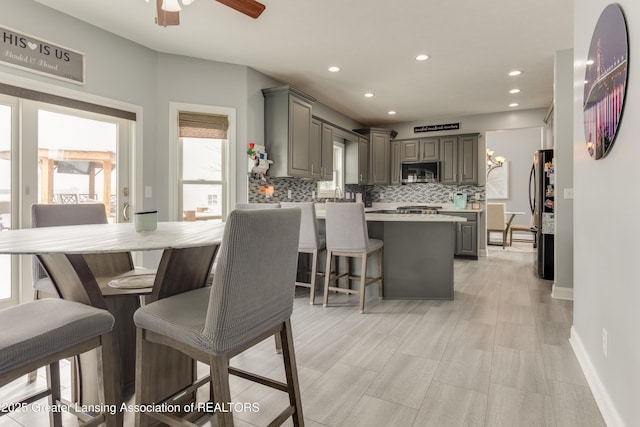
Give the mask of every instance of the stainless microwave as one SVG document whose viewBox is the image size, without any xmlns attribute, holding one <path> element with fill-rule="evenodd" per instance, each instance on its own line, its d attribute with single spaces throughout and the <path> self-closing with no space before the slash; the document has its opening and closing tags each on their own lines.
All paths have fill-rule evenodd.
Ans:
<svg viewBox="0 0 640 427">
<path fill-rule="evenodd" d="M 402 162 L 401 180 L 402 184 L 438 182 L 440 173 L 440 162 L 421 162 L 417 163 L 413 162 Z"/>
</svg>

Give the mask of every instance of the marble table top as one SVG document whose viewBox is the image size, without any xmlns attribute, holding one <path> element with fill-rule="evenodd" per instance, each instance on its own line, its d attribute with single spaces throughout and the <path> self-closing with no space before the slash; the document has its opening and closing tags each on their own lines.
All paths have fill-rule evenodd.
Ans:
<svg viewBox="0 0 640 427">
<path fill-rule="evenodd" d="M 68 254 L 99 253 L 151 250 L 205 246 L 221 242 L 224 228 L 224 223 L 205 221 L 194 222 L 159 222 L 156 231 L 136 232 L 132 223 L 84 225 L 34 228 L 4 231 L 0 232 L 0 254 L 31 254 L 64 253 Z"/>
</svg>

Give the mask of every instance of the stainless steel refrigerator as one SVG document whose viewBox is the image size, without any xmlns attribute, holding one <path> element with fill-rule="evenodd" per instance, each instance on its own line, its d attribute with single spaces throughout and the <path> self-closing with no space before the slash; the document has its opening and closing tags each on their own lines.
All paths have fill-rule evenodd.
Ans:
<svg viewBox="0 0 640 427">
<path fill-rule="evenodd" d="M 530 204 L 533 220 L 537 250 L 534 259 L 534 271 L 541 279 L 554 280 L 554 252 L 555 218 L 555 169 L 553 161 L 554 151 L 548 148 L 547 150 L 539 150 L 534 153 L 534 159 L 530 174 L 529 189 Z"/>
</svg>

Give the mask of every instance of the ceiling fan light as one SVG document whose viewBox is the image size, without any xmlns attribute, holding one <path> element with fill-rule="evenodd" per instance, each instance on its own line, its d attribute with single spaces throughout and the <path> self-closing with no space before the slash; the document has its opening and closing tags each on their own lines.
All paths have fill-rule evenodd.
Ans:
<svg viewBox="0 0 640 427">
<path fill-rule="evenodd" d="M 185 6 L 188 6 L 192 4 L 196 0 L 182 0 L 182 4 Z"/>
<path fill-rule="evenodd" d="M 179 12 L 181 9 L 180 5 L 177 0 L 163 0 L 162 7 L 161 5 L 162 10 L 169 12 Z"/>
</svg>

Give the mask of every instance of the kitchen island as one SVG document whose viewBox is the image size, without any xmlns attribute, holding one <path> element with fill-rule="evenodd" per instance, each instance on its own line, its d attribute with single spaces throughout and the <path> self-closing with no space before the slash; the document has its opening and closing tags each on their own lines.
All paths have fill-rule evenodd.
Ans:
<svg viewBox="0 0 640 427">
<path fill-rule="evenodd" d="M 454 260 L 456 223 L 466 221 L 465 218 L 440 214 L 417 214 L 365 213 L 370 238 L 381 239 L 384 243 L 383 267 L 384 299 L 454 299 L 454 273 L 453 264 Z M 372 276 L 377 269 L 376 260 L 374 256 L 369 262 L 368 269 Z M 317 217 L 324 220 L 324 209 L 317 209 Z"/>
</svg>

